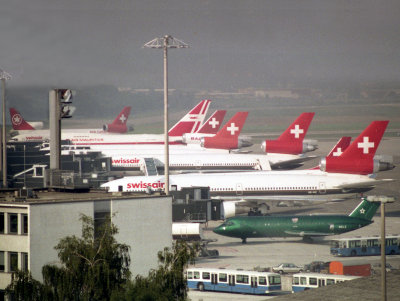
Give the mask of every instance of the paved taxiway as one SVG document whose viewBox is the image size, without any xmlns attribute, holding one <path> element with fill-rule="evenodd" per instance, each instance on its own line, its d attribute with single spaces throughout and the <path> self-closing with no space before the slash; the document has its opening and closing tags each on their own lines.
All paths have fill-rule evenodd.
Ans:
<svg viewBox="0 0 400 301">
<path fill-rule="evenodd" d="M 240 239 L 230 238 L 217 235 L 211 230 L 221 222 L 209 222 L 204 232 L 205 238 L 217 239 L 217 241 L 209 244 L 209 249 L 217 249 L 220 255 L 218 258 L 200 259 L 196 261 L 196 266 L 233 269 L 241 268 L 250 270 L 256 267 L 270 267 L 283 262 L 290 262 L 300 265 L 308 264 L 312 261 L 355 260 L 362 262 L 379 263 L 380 256 L 375 256 L 348 258 L 340 258 L 329 255 L 329 239 L 343 237 L 352 237 L 360 235 L 380 235 L 380 211 L 374 216 L 374 223 L 366 227 L 340 235 L 332 236 L 317 240 L 312 244 L 304 243 L 301 238 L 268 238 L 248 239 L 247 244 L 242 244 Z M 391 178 L 397 181 L 379 186 L 365 195 L 389 195 L 397 197 L 395 203 L 386 205 L 386 234 L 400 234 L 400 156 L 399 152 L 400 146 L 400 137 L 383 138 L 377 154 L 394 155 L 394 164 L 399 166 L 392 170 L 379 173 L 378 178 Z M 361 200 L 357 198 L 341 202 L 310 205 L 301 207 L 272 207 L 269 214 L 314 214 L 318 213 L 327 214 L 349 214 Z M 202 300 L 266 300 L 266 297 L 237 294 L 230 294 L 190 291 L 189 296 L 193 301 Z M 336 142 L 334 139 L 319 140 L 319 148 L 315 155 L 324 155 L 331 149 Z M 387 262 L 400 269 L 400 255 L 387 256 Z M 305 164 L 305 168 L 317 165 L 319 160 L 314 160 Z"/>
</svg>

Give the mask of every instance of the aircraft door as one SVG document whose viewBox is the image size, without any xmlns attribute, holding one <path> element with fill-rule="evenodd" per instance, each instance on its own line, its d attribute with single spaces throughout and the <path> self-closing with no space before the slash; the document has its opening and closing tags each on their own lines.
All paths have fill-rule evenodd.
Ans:
<svg viewBox="0 0 400 301">
<path fill-rule="evenodd" d="M 319 193 L 321 194 L 325 194 L 326 192 L 326 186 L 325 182 L 320 182 L 319 185 Z"/>
<path fill-rule="evenodd" d="M 202 167 L 202 162 L 199 160 L 195 160 L 195 163 L 194 164 L 196 169 L 201 169 Z"/>
<path fill-rule="evenodd" d="M 236 195 L 243 195 L 243 185 L 240 183 L 236 183 Z"/>
</svg>

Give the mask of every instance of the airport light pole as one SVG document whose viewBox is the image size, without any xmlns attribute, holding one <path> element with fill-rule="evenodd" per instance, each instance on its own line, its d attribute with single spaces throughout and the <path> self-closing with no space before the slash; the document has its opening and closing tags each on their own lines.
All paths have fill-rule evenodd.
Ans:
<svg viewBox="0 0 400 301">
<path fill-rule="evenodd" d="M 5 88 L 6 80 L 10 80 L 11 79 L 11 75 L 1 69 L 0 70 L 0 78 L 2 82 L 2 135 L 2 161 L 3 187 L 6 188 L 8 187 L 7 178 L 7 160 L 6 129 L 6 117 L 5 109 L 6 111 L 5 98 Z"/>
<path fill-rule="evenodd" d="M 164 137 L 165 159 L 164 167 L 165 187 L 165 192 L 167 196 L 169 193 L 169 154 L 168 119 L 168 65 L 167 52 L 168 48 L 188 48 L 189 46 L 181 40 L 176 39 L 169 35 L 164 35 L 166 36 L 160 38 L 156 38 L 146 43 L 143 47 L 146 48 L 163 49 L 164 57 Z"/>
<path fill-rule="evenodd" d="M 367 200 L 371 202 L 379 202 L 381 205 L 381 260 L 381 299 L 382 301 L 386 301 L 387 300 L 387 296 L 386 291 L 387 293 L 386 282 L 386 263 L 385 244 L 386 240 L 385 231 L 385 204 L 387 203 L 391 203 L 395 202 L 393 197 L 379 196 L 369 196 L 368 195 Z"/>
</svg>

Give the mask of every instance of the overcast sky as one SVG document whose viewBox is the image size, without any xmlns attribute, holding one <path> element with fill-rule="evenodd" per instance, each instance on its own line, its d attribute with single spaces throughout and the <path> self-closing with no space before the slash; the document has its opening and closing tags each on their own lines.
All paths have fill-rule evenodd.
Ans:
<svg viewBox="0 0 400 301">
<path fill-rule="evenodd" d="M 143 44 L 157 37 L 169 34 L 189 44 L 191 48 L 170 50 L 169 55 L 170 88 L 219 89 L 223 90 L 250 87 L 262 88 L 272 82 L 304 80 L 311 81 L 352 80 L 357 81 L 400 80 L 400 1 L 359 1 L 319 0 L 315 1 L 219 0 L 208 1 L 190 0 L 175 1 L 161 0 L 134 1 L 102 0 L 0 0 L 0 36 L 1 40 L 0 67 L 14 76 L 9 86 L 38 85 L 72 87 L 76 85 L 112 84 L 121 87 L 144 88 L 162 88 L 162 51 L 142 48 Z"/>
</svg>

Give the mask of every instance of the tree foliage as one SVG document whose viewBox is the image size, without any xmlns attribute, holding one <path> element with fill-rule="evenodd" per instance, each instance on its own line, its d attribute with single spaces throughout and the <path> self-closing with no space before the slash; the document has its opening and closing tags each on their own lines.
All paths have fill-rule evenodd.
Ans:
<svg viewBox="0 0 400 301">
<path fill-rule="evenodd" d="M 114 236 L 119 231 L 111 222 L 110 218 L 106 219 L 102 226 L 95 229 L 93 218 L 83 215 L 81 216 L 82 226 L 82 237 L 70 236 L 64 238 L 54 247 L 58 252 L 58 256 L 60 260 L 60 265 L 45 265 L 42 270 L 44 285 L 36 281 L 32 282 L 33 291 L 43 291 L 50 292 L 50 296 L 41 299 L 56 300 L 109 300 L 113 291 L 121 289 L 130 278 L 129 264 L 130 266 L 129 246 L 117 243 Z M 9 287 L 13 291 L 15 295 L 21 296 L 29 285 L 18 285 L 21 281 L 25 281 L 26 276 L 17 274 L 13 282 Z"/>
<path fill-rule="evenodd" d="M 114 295 L 112 300 L 143 301 L 148 301 L 152 300 L 157 301 L 187 300 L 187 282 L 184 273 L 185 269 L 189 263 L 194 263 L 195 256 L 198 251 L 198 245 L 189 245 L 183 241 L 178 241 L 173 245 L 172 249 L 166 248 L 158 253 L 158 268 L 150 271 L 147 277 L 138 276 L 126 286 L 125 291 L 121 294 Z"/>
</svg>

